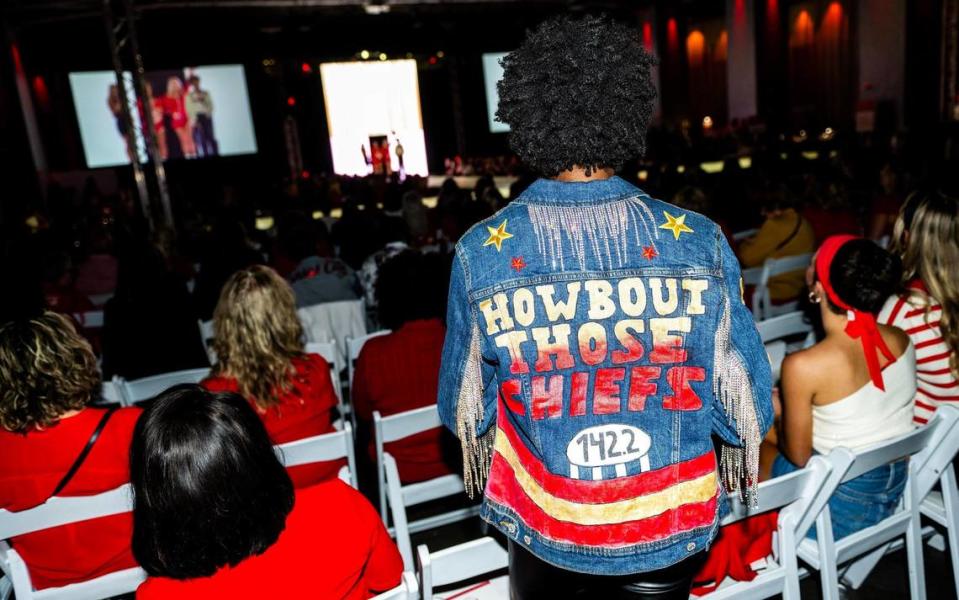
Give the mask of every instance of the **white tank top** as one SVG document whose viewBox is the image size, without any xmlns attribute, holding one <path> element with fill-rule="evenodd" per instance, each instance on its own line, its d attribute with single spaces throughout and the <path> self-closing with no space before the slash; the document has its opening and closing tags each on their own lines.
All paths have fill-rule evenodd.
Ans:
<svg viewBox="0 0 959 600">
<path fill-rule="evenodd" d="M 887 365 L 882 372 L 885 391 L 881 390 L 871 381 L 847 397 L 823 406 L 812 405 L 813 448 L 817 453 L 826 454 L 836 447 L 841 446 L 857 451 L 876 443 L 907 433 L 913 429 L 914 400 L 916 392 L 916 356 L 914 346 L 910 343 L 905 352 L 894 362 Z"/>
</svg>

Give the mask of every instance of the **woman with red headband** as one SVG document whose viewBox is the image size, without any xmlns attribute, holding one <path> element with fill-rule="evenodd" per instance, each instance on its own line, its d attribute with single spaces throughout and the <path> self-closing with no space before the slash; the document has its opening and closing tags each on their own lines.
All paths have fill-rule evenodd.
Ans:
<svg viewBox="0 0 959 600">
<path fill-rule="evenodd" d="M 819 305 L 825 336 L 817 345 L 786 357 L 782 369 L 782 413 L 777 433 L 780 453 L 771 467 L 774 478 L 803 467 L 814 452 L 824 454 L 841 445 L 855 451 L 911 431 L 916 383 L 915 350 L 903 330 L 876 323 L 875 315 L 900 278 L 901 261 L 869 240 L 846 235 L 827 237 L 814 258 L 814 279 L 809 301 Z M 836 539 L 870 526 L 892 513 L 900 498 L 906 481 L 906 462 L 882 466 L 840 486 L 829 502 Z"/>
</svg>

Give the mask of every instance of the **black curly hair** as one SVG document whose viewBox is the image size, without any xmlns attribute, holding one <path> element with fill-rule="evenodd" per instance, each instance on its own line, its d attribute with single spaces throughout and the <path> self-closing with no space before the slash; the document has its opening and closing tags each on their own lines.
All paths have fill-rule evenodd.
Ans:
<svg viewBox="0 0 959 600">
<path fill-rule="evenodd" d="M 879 312 L 887 298 L 896 291 L 902 272 L 902 264 L 899 257 L 882 248 L 870 240 L 858 239 L 844 243 L 837 251 L 831 265 L 829 274 L 835 293 L 847 304 L 858 310 L 875 314 Z M 828 308 L 838 315 L 845 312 L 827 299 Z"/>
<path fill-rule="evenodd" d="M 656 92 L 650 73 L 657 60 L 643 49 L 636 31 L 605 17 L 586 16 L 580 19 L 560 15 L 546 21 L 530 32 L 522 46 L 501 60 L 505 73 L 498 85 L 499 103 L 496 117 L 511 128 L 510 145 L 526 164 L 549 178 L 577 166 L 587 168 L 587 173 L 600 168 L 616 169 L 645 152 L 645 140 Z"/>
</svg>

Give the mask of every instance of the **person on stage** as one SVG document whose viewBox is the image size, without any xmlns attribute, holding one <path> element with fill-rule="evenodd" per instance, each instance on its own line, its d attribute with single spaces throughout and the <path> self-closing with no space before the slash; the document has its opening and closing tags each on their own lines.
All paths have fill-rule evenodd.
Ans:
<svg viewBox="0 0 959 600">
<path fill-rule="evenodd" d="M 210 93 L 200 87 L 200 78 L 193 74 L 189 79 L 189 90 L 185 99 L 185 109 L 198 156 L 209 157 L 219 155 L 218 145 L 213 128 L 213 114 L 214 106 Z"/>
<path fill-rule="evenodd" d="M 727 509 L 726 491 L 741 493 L 750 503 L 757 493 L 759 446 L 773 419 L 770 365 L 750 312 L 742 300 L 740 267 L 720 228 L 706 217 L 655 199 L 615 175 L 618 168 L 642 154 L 656 91 L 650 74 L 655 61 L 643 48 L 636 31 L 605 18 L 560 16 L 538 26 L 519 49 L 504 57 L 497 118 L 511 127 L 510 146 L 541 177 L 507 207 L 468 230 L 457 243 L 452 274 L 438 400 L 441 421 L 461 439 L 466 489 L 483 492 L 482 518 L 508 538 L 511 598 L 688 598 L 691 581 L 701 565 Z M 721 452 L 714 451 L 713 434 L 722 442 Z"/>
</svg>

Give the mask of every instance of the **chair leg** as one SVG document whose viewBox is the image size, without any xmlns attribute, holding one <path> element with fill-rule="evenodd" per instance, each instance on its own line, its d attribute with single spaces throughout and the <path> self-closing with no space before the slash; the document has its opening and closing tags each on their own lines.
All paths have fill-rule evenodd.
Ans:
<svg viewBox="0 0 959 600">
<path fill-rule="evenodd" d="M 873 570 L 888 550 L 891 544 L 886 544 L 881 547 L 852 562 L 846 569 L 841 580 L 853 589 L 859 589 L 865 580 Z"/>
<path fill-rule="evenodd" d="M 831 523 L 831 516 L 827 505 L 816 519 L 817 537 L 817 543 L 819 555 L 819 567 L 823 600 L 840 600 L 836 559 L 836 552 Z"/>
<path fill-rule="evenodd" d="M 8 600 L 12 593 L 12 585 L 8 577 L 0 575 L 0 600 Z"/>
<path fill-rule="evenodd" d="M 910 587 L 910 597 L 914 600 L 925 600 L 926 596 L 923 551 L 923 543 L 920 518 L 916 500 L 911 498 L 906 507 L 914 512 L 906 533 L 907 559 Z M 908 489 L 906 493 L 911 493 Z"/>
<path fill-rule="evenodd" d="M 797 547 L 791 519 L 787 524 L 789 527 L 780 529 L 779 544 L 779 555 L 778 559 L 785 572 L 785 577 L 783 593 L 783 600 L 801 600 L 799 579 L 798 572 L 798 562 L 796 552 Z"/>
<path fill-rule="evenodd" d="M 953 571 L 957 597 L 959 597 L 959 491 L 954 467 L 950 464 L 941 477 L 941 484 L 943 500 L 946 516 L 948 542 Z"/>
</svg>

